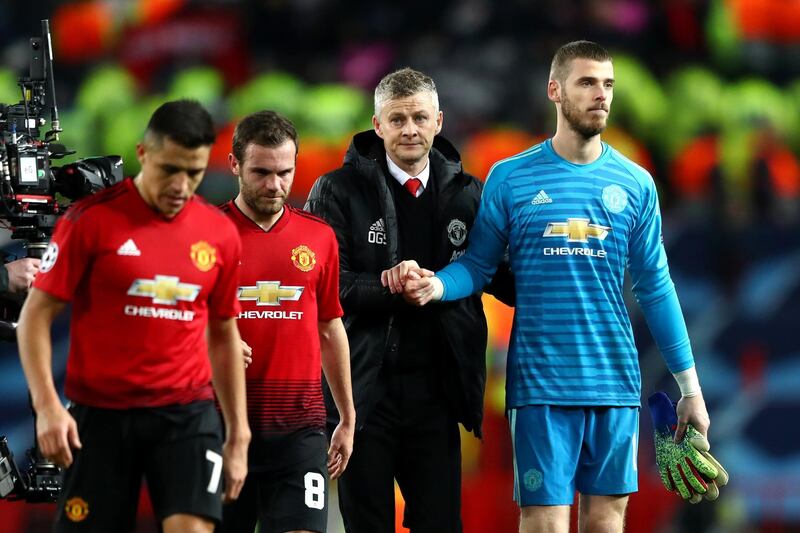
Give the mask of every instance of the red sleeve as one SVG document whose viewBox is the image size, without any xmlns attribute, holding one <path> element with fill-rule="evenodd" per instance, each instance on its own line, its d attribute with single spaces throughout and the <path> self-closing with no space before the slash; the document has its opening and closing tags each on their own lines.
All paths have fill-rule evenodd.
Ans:
<svg viewBox="0 0 800 533">
<path fill-rule="evenodd" d="M 238 232 L 230 221 L 226 220 L 229 231 L 227 237 L 221 241 L 221 250 L 222 258 L 219 275 L 209 297 L 209 318 L 222 319 L 237 317 L 241 310 L 238 299 L 239 267 L 242 245 Z"/>
<path fill-rule="evenodd" d="M 91 229 L 91 224 L 81 224 L 86 219 L 85 215 L 74 221 L 65 216 L 60 218 L 56 224 L 52 238 L 41 259 L 40 269 L 32 286 L 60 300 L 70 301 L 88 266 L 92 262 L 91 237 L 87 234 Z"/>
<path fill-rule="evenodd" d="M 328 321 L 343 316 L 343 311 L 339 299 L 339 263 L 338 244 L 332 229 L 326 228 L 328 235 L 329 248 L 323 270 L 322 271 L 317 289 L 318 315 L 319 321 Z"/>
</svg>

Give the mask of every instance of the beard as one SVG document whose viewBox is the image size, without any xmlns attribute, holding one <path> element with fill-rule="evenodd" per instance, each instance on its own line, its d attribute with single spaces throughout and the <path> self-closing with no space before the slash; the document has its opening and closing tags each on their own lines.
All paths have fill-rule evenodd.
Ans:
<svg viewBox="0 0 800 533">
<path fill-rule="evenodd" d="M 581 118 L 581 113 L 577 106 L 573 105 L 565 91 L 561 107 L 561 111 L 571 129 L 587 140 L 603 132 L 606 127 L 607 122 L 603 116 L 595 116 L 589 115 Z M 603 109 L 609 109 L 603 103 Z"/>
<path fill-rule="evenodd" d="M 288 196 L 289 191 L 279 193 L 272 197 L 266 197 L 246 187 L 241 187 L 242 198 L 247 206 L 256 213 L 261 216 L 270 216 L 279 213 L 283 207 Z"/>
</svg>

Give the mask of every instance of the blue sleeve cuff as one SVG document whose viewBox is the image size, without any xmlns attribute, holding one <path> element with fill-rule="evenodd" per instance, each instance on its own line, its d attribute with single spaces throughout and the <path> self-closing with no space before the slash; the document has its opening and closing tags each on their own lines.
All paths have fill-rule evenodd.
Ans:
<svg viewBox="0 0 800 533">
<path fill-rule="evenodd" d="M 474 291 L 475 284 L 472 276 L 469 270 L 459 262 L 454 262 L 435 274 L 442 282 L 443 286 L 442 301 L 453 301 L 471 295 Z"/>
</svg>

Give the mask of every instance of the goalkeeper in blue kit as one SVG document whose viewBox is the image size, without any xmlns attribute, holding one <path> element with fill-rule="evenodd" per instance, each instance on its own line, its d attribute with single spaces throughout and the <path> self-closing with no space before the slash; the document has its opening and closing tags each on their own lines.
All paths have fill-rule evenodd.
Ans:
<svg viewBox="0 0 800 533">
<path fill-rule="evenodd" d="M 676 448 L 690 425 L 705 438 L 710 423 L 695 367 L 687 330 L 669 270 L 661 235 L 661 219 L 655 183 L 649 173 L 601 141 L 613 97 L 614 71 L 610 54 L 594 42 L 578 41 L 561 46 L 553 58 L 547 92 L 557 111 L 557 131 L 551 139 L 495 164 L 488 175 L 466 254 L 436 274 L 408 260 L 383 273 L 383 284 L 422 305 L 432 300 L 455 300 L 480 291 L 488 283 L 507 249 L 515 276 L 516 306 L 507 364 L 506 399 L 514 452 L 515 498 L 521 508 L 521 531 L 567 532 L 574 491 L 579 491 L 580 531 L 622 531 L 628 495 L 637 490 L 637 453 L 641 383 L 638 356 L 622 293 L 625 269 L 632 275 L 634 293 L 666 363 L 678 383 L 682 395 L 676 409 L 678 423 L 672 441 Z M 695 484 L 686 500 L 704 491 L 702 483 Z M 706 484 L 711 483 L 716 470 L 706 469 Z M 681 461 L 680 452 L 659 455 Z"/>
</svg>

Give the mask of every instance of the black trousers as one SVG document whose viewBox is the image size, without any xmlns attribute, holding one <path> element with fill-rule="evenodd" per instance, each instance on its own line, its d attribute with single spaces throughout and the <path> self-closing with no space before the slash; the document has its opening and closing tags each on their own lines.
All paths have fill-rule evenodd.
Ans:
<svg viewBox="0 0 800 533">
<path fill-rule="evenodd" d="M 346 531 L 350 533 L 394 533 L 395 517 L 394 480 L 396 480 L 406 502 L 403 525 L 413 533 L 460 533 L 462 529 L 460 513 L 461 501 L 461 454 L 459 429 L 441 394 L 441 384 L 428 374 L 406 374 L 385 377 L 378 387 L 382 387 L 382 395 L 362 429 L 356 432 L 352 457 L 345 472 L 338 482 L 339 503 Z"/>
</svg>

